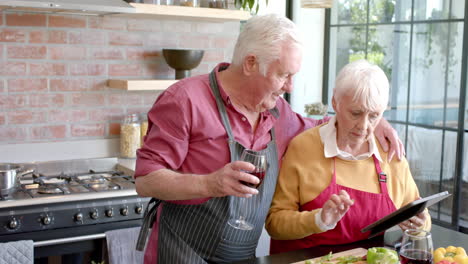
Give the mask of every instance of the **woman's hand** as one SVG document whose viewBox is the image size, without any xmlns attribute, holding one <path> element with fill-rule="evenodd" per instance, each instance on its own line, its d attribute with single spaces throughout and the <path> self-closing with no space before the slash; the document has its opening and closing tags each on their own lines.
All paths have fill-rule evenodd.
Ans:
<svg viewBox="0 0 468 264">
<path fill-rule="evenodd" d="M 426 219 L 426 214 L 423 212 L 422 212 L 417 215 L 410 218 L 410 219 L 399 224 L 399 227 L 404 231 L 408 229 L 422 229 L 423 225 L 424 226 Z"/>
<path fill-rule="evenodd" d="M 328 201 L 325 202 L 322 208 L 321 215 L 321 219 L 324 224 L 328 226 L 332 226 L 342 219 L 342 218 L 354 203 L 347 192 L 342 189 L 339 194 L 333 194 Z"/>
<path fill-rule="evenodd" d="M 404 146 L 400 139 L 399 140 L 398 134 L 395 130 L 383 117 L 375 129 L 374 133 L 377 139 L 385 152 L 388 152 L 388 161 L 392 160 L 395 153 L 400 161 L 405 154 Z M 391 144 L 389 146 L 388 140 Z"/>
</svg>

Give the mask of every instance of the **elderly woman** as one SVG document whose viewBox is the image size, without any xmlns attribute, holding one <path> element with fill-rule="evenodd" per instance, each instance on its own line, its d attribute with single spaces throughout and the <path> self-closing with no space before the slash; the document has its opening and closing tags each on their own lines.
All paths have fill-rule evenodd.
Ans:
<svg viewBox="0 0 468 264">
<path fill-rule="evenodd" d="M 369 233 L 361 233 L 361 229 L 419 197 L 418 189 L 411 175 L 406 159 L 388 161 L 387 155 L 374 137 L 374 129 L 381 119 L 388 102 L 389 92 L 389 82 L 383 71 L 377 66 L 371 64 L 363 59 L 344 66 L 337 78 L 332 101 L 336 114 L 324 125 L 307 130 L 296 137 L 290 143 L 282 165 L 274 197 L 266 222 L 266 228 L 273 239 L 271 245 L 270 253 L 275 253 L 322 245 L 334 245 L 351 243 L 368 238 Z M 429 229 L 431 224 L 429 215 L 426 211 L 399 225 L 403 230 L 412 227 Z"/>
</svg>

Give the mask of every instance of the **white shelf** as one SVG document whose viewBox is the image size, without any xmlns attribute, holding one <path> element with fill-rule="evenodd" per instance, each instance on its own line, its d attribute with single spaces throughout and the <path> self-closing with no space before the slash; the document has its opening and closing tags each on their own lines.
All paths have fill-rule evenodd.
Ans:
<svg viewBox="0 0 468 264">
<path fill-rule="evenodd" d="M 107 81 L 107 86 L 111 88 L 120 89 L 130 91 L 145 91 L 143 90 L 150 91 L 160 91 L 164 90 L 177 81 L 178 80 L 129 80 L 115 79 L 111 79 Z"/>
<path fill-rule="evenodd" d="M 131 3 L 132 6 L 136 9 L 136 13 L 128 14 L 116 14 L 112 16 L 136 18 L 158 18 L 199 20 L 223 22 L 230 21 L 238 21 L 247 20 L 251 17 L 250 13 L 246 11 L 211 8 L 190 7 L 182 6 L 162 5 Z"/>
</svg>

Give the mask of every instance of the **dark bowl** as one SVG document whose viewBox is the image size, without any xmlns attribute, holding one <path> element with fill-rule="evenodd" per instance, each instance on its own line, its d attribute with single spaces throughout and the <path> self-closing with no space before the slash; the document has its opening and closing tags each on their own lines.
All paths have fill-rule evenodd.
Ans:
<svg viewBox="0 0 468 264">
<path fill-rule="evenodd" d="M 200 63 L 203 56 L 204 52 L 203 50 L 195 50 L 173 49 L 163 49 L 163 55 L 168 65 L 174 69 L 175 69 L 175 79 L 182 79 L 191 76 L 190 70 L 198 66 Z"/>
<path fill-rule="evenodd" d="M 204 54 L 204 50 L 199 50 L 177 49 L 163 49 L 163 55 L 165 59 L 169 66 L 176 70 L 191 70 L 199 65 Z"/>
</svg>

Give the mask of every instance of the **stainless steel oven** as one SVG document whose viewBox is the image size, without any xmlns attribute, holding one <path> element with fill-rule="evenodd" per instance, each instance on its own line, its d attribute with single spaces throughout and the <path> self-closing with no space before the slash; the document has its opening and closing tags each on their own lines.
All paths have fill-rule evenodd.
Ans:
<svg viewBox="0 0 468 264">
<path fill-rule="evenodd" d="M 105 238 L 105 231 L 140 226 L 142 221 L 143 214 L 149 199 L 140 197 L 136 193 L 133 179 L 131 175 L 126 175 L 117 169 L 118 158 L 103 158 L 101 159 L 71 160 L 21 164 L 26 169 L 34 169 L 33 173 L 25 176 L 20 180 L 20 184 L 14 191 L 0 199 L 0 242 L 23 240 L 34 240 L 35 258 L 51 256 L 72 254 L 98 249 L 101 245 L 95 242 Z"/>
</svg>

